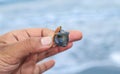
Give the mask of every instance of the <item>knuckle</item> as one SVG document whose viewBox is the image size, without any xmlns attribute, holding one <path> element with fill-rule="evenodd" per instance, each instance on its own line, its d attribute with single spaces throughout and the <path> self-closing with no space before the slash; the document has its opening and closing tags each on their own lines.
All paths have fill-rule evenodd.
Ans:
<svg viewBox="0 0 120 74">
<path fill-rule="evenodd" d="M 7 33 L 5 34 L 0 36 L 0 43 L 5 44 L 7 44 L 7 42 L 9 38 L 11 35 L 11 33 Z"/>
</svg>

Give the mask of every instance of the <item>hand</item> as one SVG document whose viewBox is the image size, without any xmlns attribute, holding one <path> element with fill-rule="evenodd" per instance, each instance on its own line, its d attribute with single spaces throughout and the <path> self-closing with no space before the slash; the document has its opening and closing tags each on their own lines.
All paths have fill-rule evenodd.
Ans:
<svg viewBox="0 0 120 74">
<path fill-rule="evenodd" d="M 13 31 L 8 33 L 1 36 L 0 37 L 0 74 L 41 74 L 45 71 L 49 69 L 54 66 L 55 63 L 54 60 L 52 60 L 45 62 L 41 64 L 36 64 L 40 61 L 48 57 L 56 54 L 66 50 L 72 47 L 72 42 L 75 41 L 79 40 L 83 37 L 82 36 L 81 32 L 77 31 L 70 31 L 69 40 L 70 38 L 68 46 L 64 47 L 57 47 L 59 46 L 53 47 L 51 49 L 52 40 L 51 36 L 52 37 L 54 33 L 55 32 L 49 29 L 42 29 L 36 28 L 38 29 L 28 29 Z"/>
</svg>

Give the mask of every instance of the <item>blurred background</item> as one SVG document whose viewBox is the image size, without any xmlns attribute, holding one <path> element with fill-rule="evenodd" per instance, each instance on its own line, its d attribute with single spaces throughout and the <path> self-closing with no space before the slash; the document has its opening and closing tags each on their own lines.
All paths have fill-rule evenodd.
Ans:
<svg viewBox="0 0 120 74">
<path fill-rule="evenodd" d="M 55 67 L 45 73 L 46 74 L 120 74 L 120 0 L 0 0 L 0 34 L 3 34 L 9 31 L 18 29 L 31 28 L 47 28 L 54 29 L 60 25 L 66 30 L 70 30 L 74 29 L 79 30 L 83 33 L 83 38 L 81 41 L 75 42 L 73 47 L 69 50 L 52 57 L 51 58 L 56 60 L 56 64 Z"/>
</svg>

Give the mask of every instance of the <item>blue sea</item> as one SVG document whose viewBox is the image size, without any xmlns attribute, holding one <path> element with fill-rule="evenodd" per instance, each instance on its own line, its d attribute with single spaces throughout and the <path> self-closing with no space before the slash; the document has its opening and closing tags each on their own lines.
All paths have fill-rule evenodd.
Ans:
<svg viewBox="0 0 120 74">
<path fill-rule="evenodd" d="M 82 32 L 83 34 L 83 38 L 81 41 L 75 42 L 72 48 L 55 56 L 48 58 L 49 59 L 55 59 L 56 61 L 56 65 L 50 70 L 44 73 L 45 74 L 120 74 L 120 0 L 0 0 L 0 34 L 3 34 L 12 30 L 22 29 L 27 28 L 49 28 L 54 30 L 57 27 L 61 25 L 65 30 L 78 30 Z"/>
</svg>

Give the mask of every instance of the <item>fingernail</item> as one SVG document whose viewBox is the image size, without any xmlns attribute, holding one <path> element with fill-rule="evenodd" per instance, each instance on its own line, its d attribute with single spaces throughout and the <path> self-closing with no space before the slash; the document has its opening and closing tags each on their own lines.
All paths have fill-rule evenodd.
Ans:
<svg viewBox="0 0 120 74">
<path fill-rule="evenodd" d="M 52 42 L 52 37 L 43 37 L 41 40 L 41 44 L 45 46 L 49 46 Z"/>
</svg>

